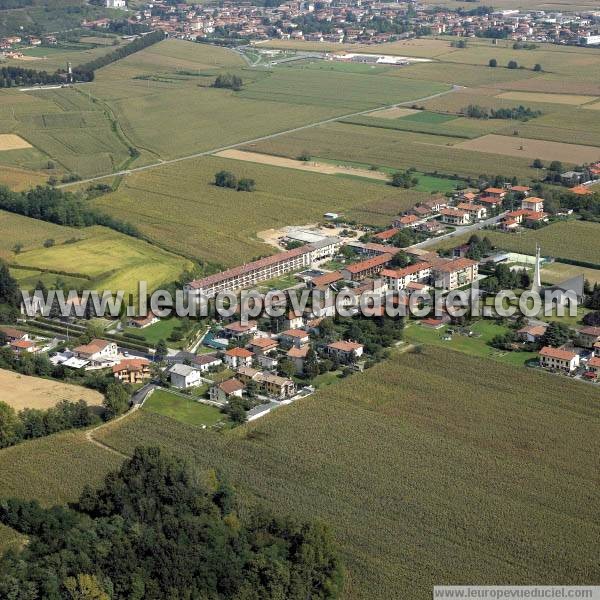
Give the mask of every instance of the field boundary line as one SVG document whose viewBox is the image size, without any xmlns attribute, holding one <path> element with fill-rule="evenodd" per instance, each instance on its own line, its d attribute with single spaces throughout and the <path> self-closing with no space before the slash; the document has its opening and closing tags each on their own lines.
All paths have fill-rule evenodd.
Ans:
<svg viewBox="0 0 600 600">
<path fill-rule="evenodd" d="M 337 116 L 278 132 L 232 144 L 171 159 L 163 160 L 146 165 L 67 183 L 56 186 L 58 188 L 65 188 L 120 176 L 124 176 L 193 159 L 212 155 L 226 150 L 238 148 L 246 145 L 268 140 L 285 135 L 317 127 L 349 118 L 368 114 L 372 112 L 405 106 L 420 102 L 424 102 L 454 92 L 463 87 L 455 84 L 449 89 L 429 96 L 397 103 L 370 108 L 365 110 Z"/>
</svg>

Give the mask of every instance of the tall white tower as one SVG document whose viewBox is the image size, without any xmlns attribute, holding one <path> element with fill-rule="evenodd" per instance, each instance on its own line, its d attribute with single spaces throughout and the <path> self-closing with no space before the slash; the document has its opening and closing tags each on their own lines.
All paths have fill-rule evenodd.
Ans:
<svg viewBox="0 0 600 600">
<path fill-rule="evenodd" d="M 540 293 L 542 288 L 541 283 L 541 250 L 540 246 L 536 244 L 536 255 L 534 271 L 534 274 L 531 291 L 535 292 Z"/>
</svg>

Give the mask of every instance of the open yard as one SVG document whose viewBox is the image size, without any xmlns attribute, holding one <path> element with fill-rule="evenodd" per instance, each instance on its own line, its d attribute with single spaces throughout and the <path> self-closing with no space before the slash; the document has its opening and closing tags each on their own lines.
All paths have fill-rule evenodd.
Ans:
<svg viewBox="0 0 600 600">
<path fill-rule="evenodd" d="M 91 289 L 116 291 L 123 290 L 127 293 L 137 293 L 138 281 L 146 281 L 150 292 L 163 284 L 177 280 L 183 271 L 192 265 L 189 261 L 145 242 L 101 227 L 91 227 L 83 230 L 86 238 L 72 243 L 57 244 L 51 247 L 24 251 L 17 255 L 14 260 L 15 264 L 33 269 L 48 269 L 77 277 L 81 275 L 88 276 Z"/>
<path fill-rule="evenodd" d="M 565 379 L 558 388 L 553 376 L 439 348 L 425 347 L 423 353 L 398 355 L 366 372 L 325 387 L 312 397 L 282 409 L 252 425 L 219 435 L 208 432 L 199 435 L 196 429 L 142 411 L 103 435 L 102 440 L 128 454 L 138 444 L 157 444 L 190 460 L 201 473 L 215 467 L 223 470 L 235 486 L 281 512 L 325 520 L 332 526 L 348 567 L 346 599 L 397 598 L 399 591 L 410 590 L 411 600 L 430 598 L 432 584 L 511 582 L 526 584 L 548 578 L 557 583 L 595 582 L 599 575 L 595 558 L 600 525 L 595 507 L 600 497 L 595 481 L 600 421 L 597 389 Z"/>
<path fill-rule="evenodd" d="M 83 387 L 35 377 L 25 376 L 12 371 L 0 369 L 0 401 L 7 403 L 17 411 L 27 408 L 48 409 L 61 400 L 67 400 L 75 402 L 81 399 L 85 400 L 88 405 L 95 406 L 100 406 L 104 397 L 96 391 Z"/>
<path fill-rule="evenodd" d="M 0 134 L 0 151 L 7 151 L 11 150 L 20 149 L 30 148 L 32 146 L 28 142 L 19 136 L 14 134 Z"/>
<path fill-rule="evenodd" d="M 149 399 L 144 404 L 143 410 L 164 416 L 186 424 L 197 426 L 212 426 L 226 419 L 226 416 L 216 407 L 200 403 L 191 396 L 186 398 L 174 393 L 160 389 L 153 392 Z"/>
<path fill-rule="evenodd" d="M 405 339 L 413 343 L 434 345 L 462 352 L 468 355 L 489 358 L 507 364 L 517 366 L 524 366 L 527 361 L 536 358 L 537 354 L 530 352 L 507 352 L 498 350 L 490 346 L 489 343 L 495 335 L 505 335 L 510 330 L 491 321 L 482 319 L 468 328 L 473 334 L 472 336 L 455 333 L 457 328 L 445 326 L 439 329 L 432 329 L 422 325 L 418 322 L 412 322 L 406 330 Z M 451 336 L 447 333 L 448 329 L 455 330 Z"/>
<path fill-rule="evenodd" d="M 543 266 L 541 273 L 542 281 L 551 284 L 559 283 L 583 274 L 586 280 L 588 280 L 592 286 L 596 283 L 600 284 L 600 269 L 590 269 L 558 262 L 554 262 Z"/>
</svg>

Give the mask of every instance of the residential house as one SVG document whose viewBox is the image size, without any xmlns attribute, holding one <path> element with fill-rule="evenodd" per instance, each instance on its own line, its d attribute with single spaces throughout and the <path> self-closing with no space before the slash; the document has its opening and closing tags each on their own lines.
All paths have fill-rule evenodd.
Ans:
<svg viewBox="0 0 600 600">
<path fill-rule="evenodd" d="M 541 349 L 539 353 L 539 360 L 542 367 L 555 370 L 563 370 L 569 372 L 574 371 L 579 365 L 579 356 L 578 354 L 568 350 L 546 346 Z"/>
<path fill-rule="evenodd" d="M 279 344 L 277 340 L 269 337 L 254 337 L 249 343 L 250 348 L 256 355 L 265 354 L 269 353 L 277 348 Z"/>
<path fill-rule="evenodd" d="M 415 228 L 419 231 L 431 235 L 436 235 L 440 233 L 444 229 L 443 225 L 438 222 L 440 221 L 434 220 L 430 220 L 424 222 L 420 224 Z"/>
<path fill-rule="evenodd" d="M 269 373 L 264 372 L 259 375 L 258 380 L 259 385 L 262 392 L 269 396 L 281 399 L 289 398 L 295 395 L 296 391 L 296 384 L 290 379 L 282 377 Z"/>
<path fill-rule="evenodd" d="M 390 253 L 386 253 L 357 263 L 349 265 L 340 270 L 344 279 L 354 281 L 360 281 L 368 277 L 379 274 L 392 259 L 393 255 Z"/>
<path fill-rule="evenodd" d="M 362 356 L 365 347 L 359 343 L 351 341 L 338 341 L 330 344 L 326 347 L 327 351 L 330 355 L 335 357 L 342 362 L 348 362 L 361 356 Z"/>
<path fill-rule="evenodd" d="M 594 356 L 588 360 L 586 367 L 588 371 L 594 374 L 595 379 L 600 379 L 600 357 Z"/>
<path fill-rule="evenodd" d="M 540 198 L 536 197 L 525 197 L 521 202 L 521 209 L 526 210 L 533 212 L 543 212 L 544 206 L 544 200 Z"/>
<path fill-rule="evenodd" d="M 33 341 L 25 340 L 16 340 L 11 342 L 10 343 L 10 347 L 14 353 L 18 355 L 28 353 L 36 353 L 40 351 L 39 349 Z"/>
<path fill-rule="evenodd" d="M 191 361 L 193 367 L 197 369 L 202 373 L 206 372 L 213 368 L 217 367 L 223 364 L 223 360 L 215 354 L 211 353 L 201 354 L 193 357 Z"/>
<path fill-rule="evenodd" d="M 251 320 L 247 323 L 235 322 L 225 325 L 224 328 L 225 335 L 229 337 L 238 338 L 256 333 L 258 330 L 257 322 Z"/>
<path fill-rule="evenodd" d="M 279 339 L 282 346 L 286 348 L 295 347 L 299 348 L 309 343 L 310 337 L 309 333 L 307 331 L 299 329 L 292 329 L 283 332 L 279 334 Z"/>
<path fill-rule="evenodd" d="M 477 279 L 478 273 L 478 262 L 467 258 L 457 258 L 447 261 L 441 262 L 433 266 L 432 271 L 432 275 L 435 287 L 439 289 L 452 290 L 472 283 Z"/>
<path fill-rule="evenodd" d="M 299 348 L 297 347 L 293 347 L 288 350 L 286 356 L 294 365 L 298 374 L 302 374 L 304 371 L 304 366 L 308 352 L 311 348 L 307 345 L 304 346 Z"/>
<path fill-rule="evenodd" d="M 20 330 L 10 327 L 0 327 L 0 332 L 3 333 L 8 343 L 11 343 L 17 341 L 29 341 L 30 339 L 29 334 Z"/>
<path fill-rule="evenodd" d="M 516 186 L 511 186 L 510 190 L 513 192 L 520 193 L 527 197 L 530 192 L 531 192 L 531 188 L 527 186 L 523 186 L 515 185 Z"/>
<path fill-rule="evenodd" d="M 118 348 L 115 342 L 99 339 L 94 339 L 88 344 L 82 345 L 74 348 L 73 351 L 76 357 L 81 360 L 87 361 L 89 367 L 106 367 L 110 366 L 118 360 Z"/>
<path fill-rule="evenodd" d="M 423 219 L 418 216 L 413 214 L 408 214 L 410 215 L 405 215 L 398 218 L 393 221 L 393 228 L 398 229 L 396 230 L 407 228 L 413 228 L 423 222 Z"/>
<path fill-rule="evenodd" d="M 373 235 L 373 238 L 377 239 L 378 241 L 383 242 L 388 241 L 396 235 L 401 229 L 394 227 Z"/>
<path fill-rule="evenodd" d="M 502 206 L 502 199 L 496 197 L 490 196 L 481 196 L 478 200 L 479 205 L 485 205 L 490 211 L 498 209 Z"/>
<path fill-rule="evenodd" d="M 487 216 L 487 209 L 485 206 L 476 204 L 463 202 L 458 204 L 457 208 L 468 213 L 472 221 L 483 219 Z"/>
<path fill-rule="evenodd" d="M 113 365 L 112 370 L 114 377 L 123 383 L 134 384 L 142 383 L 143 380 L 150 377 L 150 362 L 147 360 L 142 358 L 124 359 L 118 365 Z"/>
<path fill-rule="evenodd" d="M 342 274 L 338 271 L 332 271 L 315 277 L 311 280 L 309 286 L 312 288 L 317 288 L 323 286 L 328 286 L 339 281 L 343 280 Z M 289 327 L 292 328 L 297 328 L 295 327 Z"/>
<path fill-rule="evenodd" d="M 169 370 L 171 384 L 178 389 L 186 389 L 200 385 L 201 381 L 201 374 L 199 369 L 185 364 L 174 364 Z"/>
<path fill-rule="evenodd" d="M 220 403 L 222 404 L 227 402 L 234 397 L 242 397 L 245 387 L 242 382 L 235 378 L 232 378 L 212 386 L 209 390 L 209 398 L 214 402 Z"/>
<path fill-rule="evenodd" d="M 160 319 L 150 311 L 146 316 L 136 317 L 129 318 L 127 322 L 128 326 L 140 329 L 143 329 L 157 323 Z"/>
<path fill-rule="evenodd" d="M 284 329 L 297 329 L 303 327 L 304 321 L 302 313 L 298 313 L 292 310 L 290 310 L 284 319 L 283 324 Z"/>
<path fill-rule="evenodd" d="M 244 348 L 233 348 L 226 351 L 223 358 L 226 365 L 232 369 L 236 369 L 242 366 L 251 366 L 254 355 L 254 353 Z"/>
<path fill-rule="evenodd" d="M 518 338 L 522 341 L 530 343 L 538 343 L 545 333 L 548 325 L 536 324 L 531 324 L 522 328 L 517 331 Z"/>
<path fill-rule="evenodd" d="M 440 211 L 442 218 L 442 222 L 448 224 L 456 226 L 460 226 L 469 224 L 471 220 L 470 215 L 468 212 L 454 208 L 445 208 Z"/>
<path fill-rule="evenodd" d="M 489 197 L 498 198 L 496 199 L 502 200 L 507 194 L 507 190 L 502 188 L 498 188 L 491 187 L 484 189 L 484 194 Z"/>
<path fill-rule="evenodd" d="M 576 342 L 578 346 L 589 349 L 593 349 L 595 344 L 600 341 L 600 326 L 587 326 L 580 329 L 576 338 Z"/>
</svg>

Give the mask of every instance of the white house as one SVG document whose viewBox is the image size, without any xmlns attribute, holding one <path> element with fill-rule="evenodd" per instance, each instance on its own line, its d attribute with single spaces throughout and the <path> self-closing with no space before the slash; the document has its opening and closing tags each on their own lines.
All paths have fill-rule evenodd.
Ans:
<svg viewBox="0 0 600 600">
<path fill-rule="evenodd" d="M 539 355 L 540 365 L 545 368 L 563 370 L 570 372 L 574 371 L 579 365 L 579 354 L 563 349 L 546 346 L 540 350 Z"/>
<path fill-rule="evenodd" d="M 233 348 L 226 351 L 223 358 L 226 365 L 232 369 L 236 369 L 242 366 L 251 366 L 254 354 L 245 348 Z"/>
<path fill-rule="evenodd" d="M 203 354 L 199 355 L 192 359 L 192 363 L 193 367 L 197 369 L 201 372 L 205 372 L 212 368 L 219 366 L 223 363 L 222 359 L 215 354 Z"/>
<path fill-rule="evenodd" d="M 343 360 L 347 360 L 351 358 L 357 358 L 362 356 L 364 348 L 362 344 L 350 341 L 338 341 L 328 345 L 327 350 L 330 355 L 335 356 L 339 359 Z"/>
<path fill-rule="evenodd" d="M 118 348 L 115 342 L 99 339 L 94 339 L 88 344 L 82 345 L 74 348 L 73 351 L 77 359 L 87 362 L 87 368 L 100 367 L 106 367 L 111 366 L 117 362 L 118 358 Z"/>
<path fill-rule="evenodd" d="M 244 384 L 234 377 L 211 387 L 209 391 L 209 396 L 212 401 L 222 403 L 229 401 L 233 397 L 242 397 L 244 388 Z"/>
<path fill-rule="evenodd" d="M 183 364 L 174 364 L 169 370 L 171 384 L 175 387 L 181 389 L 186 389 L 197 386 L 201 383 L 201 373 L 197 368 Z"/>
</svg>

